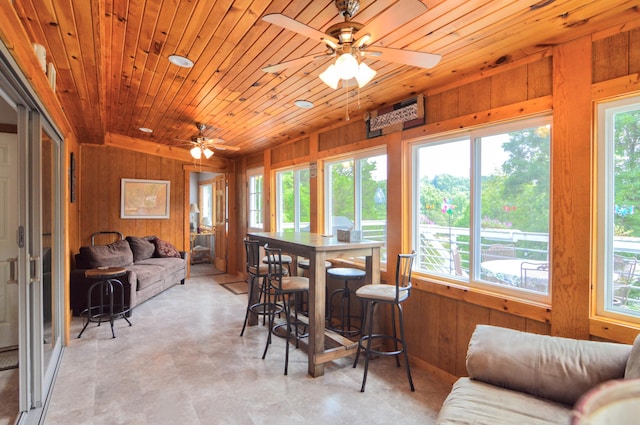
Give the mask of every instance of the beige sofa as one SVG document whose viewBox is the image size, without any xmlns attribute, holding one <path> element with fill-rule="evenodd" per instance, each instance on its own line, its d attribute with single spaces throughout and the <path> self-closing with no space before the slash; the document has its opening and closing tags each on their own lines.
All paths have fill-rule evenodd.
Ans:
<svg viewBox="0 0 640 425">
<path fill-rule="evenodd" d="M 602 382 L 610 380 L 640 378 L 640 334 L 636 339 L 634 345 L 578 340 L 527 333 L 488 325 L 478 325 L 470 340 L 466 361 L 468 376 L 457 380 L 443 405 L 436 423 L 440 425 L 455 424 L 493 425 L 506 424 L 570 424 L 572 408 L 581 396 Z"/>
</svg>

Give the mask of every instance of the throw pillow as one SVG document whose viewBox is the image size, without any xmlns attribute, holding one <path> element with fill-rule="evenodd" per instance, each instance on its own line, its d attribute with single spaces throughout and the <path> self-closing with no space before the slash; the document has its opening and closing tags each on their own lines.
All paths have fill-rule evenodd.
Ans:
<svg viewBox="0 0 640 425">
<path fill-rule="evenodd" d="M 172 244 L 166 241 L 157 238 L 153 240 L 155 247 L 155 256 L 158 257 L 165 258 L 170 257 L 174 257 L 181 258 L 180 254 Z"/>
<path fill-rule="evenodd" d="M 627 361 L 624 378 L 627 379 L 640 379 L 640 334 L 638 334 L 634 342 L 631 352 Z"/>
<path fill-rule="evenodd" d="M 127 236 L 126 240 L 128 241 L 130 246 L 133 253 L 133 261 L 135 262 L 150 258 L 153 256 L 156 248 L 155 246 L 151 241 L 151 239 L 135 237 L 133 236 Z"/>
<path fill-rule="evenodd" d="M 133 255 L 129 243 L 125 240 L 121 240 L 108 245 L 100 245 L 84 247 L 80 247 L 80 254 L 85 259 L 84 263 L 88 268 L 109 267 L 125 267 L 133 264 Z"/>
</svg>

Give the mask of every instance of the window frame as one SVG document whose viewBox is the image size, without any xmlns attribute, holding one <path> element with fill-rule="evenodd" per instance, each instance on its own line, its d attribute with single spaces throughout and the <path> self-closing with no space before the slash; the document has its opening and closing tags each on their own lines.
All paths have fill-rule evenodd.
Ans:
<svg viewBox="0 0 640 425">
<path fill-rule="evenodd" d="M 249 232 L 260 232 L 264 231 L 265 216 L 264 205 L 264 167 L 256 167 L 258 168 L 249 169 L 246 174 L 247 178 L 247 228 Z M 262 186 L 260 192 L 254 192 L 253 181 L 257 178 L 262 178 Z M 261 223 L 253 223 L 253 212 L 257 212 L 261 219 Z M 259 203 L 260 204 L 253 209 L 255 203 Z M 259 197 L 259 202 L 256 201 Z"/>
<path fill-rule="evenodd" d="M 548 290 L 546 294 L 492 283 L 488 281 L 480 279 L 481 247 L 481 191 L 480 186 L 477 182 L 481 182 L 481 138 L 544 126 L 550 126 L 550 150 L 553 142 L 552 115 L 545 114 L 537 116 L 506 122 L 492 123 L 487 125 L 439 134 L 433 137 L 423 138 L 411 142 L 409 151 L 411 156 L 410 164 L 411 182 L 411 240 L 412 246 L 417 247 L 419 242 L 419 211 L 416 207 L 420 201 L 420 188 L 418 164 L 419 158 L 418 152 L 420 148 L 461 141 L 466 139 L 470 144 L 469 154 L 470 204 L 470 216 L 469 249 L 474 253 L 469 255 L 469 276 L 458 276 L 430 273 L 413 268 L 415 275 L 424 277 L 434 282 L 447 285 L 455 284 L 465 288 L 476 289 L 492 293 L 498 296 L 507 296 L 517 299 L 550 305 L 553 288 L 552 270 L 549 266 Z M 549 190 L 548 258 L 551 259 L 552 237 L 551 233 L 552 225 L 552 185 Z M 551 160 L 548 171 L 551 175 Z"/>
<path fill-rule="evenodd" d="M 595 209 L 595 268 L 594 272 L 595 282 L 593 293 L 594 297 L 592 316 L 602 319 L 619 321 L 634 324 L 640 324 L 640 314 L 636 315 L 625 314 L 618 309 L 608 308 L 613 302 L 612 297 L 613 291 L 609 289 L 613 282 L 614 267 L 613 262 L 614 250 L 614 220 L 615 190 L 614 186 L 615 178 L 615 145 L 609 140 L 613 131 L 612 120 L 616 113 L 640 109 L 640 95 L 635 95 L 603 100 L 595 103 L 596 120 L 595 125 L 594 138 L 596 157 L 595 164 L 596 186 Z"/>
<path fill-rule="evenodd" d="M 294 232 L 299 232 L 301 227 L 300 216 L 301 218 L 300 207 L 300 172 L 306 171 L 310 173 L 310 168 L 309 164 L 305 164 L 292 167 L 281 168 L 273 171 L 275 194 L 275 219 L 276 217 L 275 227 L 276 231 L 283 232 L 286 230 L 281 228 L 283 211 L 281 187 L 281 183 L 280 174 L 292 171 L 294 180 Z M 309 186 L 311 183 L 309 179 Z"/>
<path fill-rule="evenodd" d="M 362 180 L 359 162 L 374 157 L 385 156 L 387 168 L 388 166 L 388 155 L 386 147 L 369 149 L 352 152 L 342 155 L 332 157 L 324 159 L 324 206 L 325 222 L 323 227 L 325 234 L 332 234 L 332 209 L 333 205 L 329 197 L 332 191 L 332 185 L 330 167 L 335 164 L 347 161 L 353 161 L 354 173 L 354 181 L 355 185 L 354 190 L 354 229 L 361 229 L 362 223 Z M 388 233 L 388 210 L 387 212 L 385 230 L 385 235 L 381 252 L 381 265 L 386 265 L 387 261 L 386 256 Z M 388 171 L 387 173 L 387 194 L 388 192 Z"/>
</svg>

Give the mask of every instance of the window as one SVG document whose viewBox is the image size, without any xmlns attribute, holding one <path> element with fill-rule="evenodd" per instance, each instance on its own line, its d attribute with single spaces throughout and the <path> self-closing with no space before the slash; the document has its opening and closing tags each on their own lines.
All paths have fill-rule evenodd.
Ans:
<svg viewBox="0 0 640 425">
<path fill-rule="evenodd" d="M 640 323 L 640 268 L 637 263 L 640 258 L 640 217 L 635 209 L 640 197 L 640 97 L 635 97 L 598 104 L 597 133 L 597 253 L 596 271 L 597 281 L 596 301 L 598 315 L 636 323 Z"/>
<path fill-rule="evenodd" d="M 418 255 L 415 271 L 457 281 L 461 284 L 480 286 L 490 290 L 539 300 L 548 299 L 549 292 L 548 250 L 549 246 L 550 154 L 550 119 L 538 119 L 490 127 L 414 145 L 413 150 L 414 184 L 413 239 Z"/>
<path fill-rule="evenodd" d="M 248 225 L 249 231 L 264 231 L 263 214 L 263 171 L 262 167 L 257 169 L 249 170 L 247 174 L 248 180 Z"/>
<path fill-rule="evenodd" d="M 362 231 L 362 238 L 380 241 L 385 244 L 381 250 L 381 261 L 386 263 L 387 215 L 387 157 L 383 150 L 373 152 L 364 152 L 359 155 L 333 159 L 325 163 L 326 189 L 325 204 L 326 214 L 325 232 L 336 235 L 338 229 L 348 230 L 353 229 Z"/>
<path fill-rule="evenodd" d="M 292 232 L 310 232 L 310 173 L 308 168 L 295 168 L 276 172 L 276 203 L 277 231 Z"/>
</svg>

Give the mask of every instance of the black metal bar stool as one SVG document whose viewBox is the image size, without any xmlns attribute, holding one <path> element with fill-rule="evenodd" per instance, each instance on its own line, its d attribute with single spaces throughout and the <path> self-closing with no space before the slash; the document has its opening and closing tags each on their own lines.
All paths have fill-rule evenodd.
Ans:
<svg viewBox="0 0 640 425">
<path fill-rule="evenodd" d="M 356 292 L 349 288 L 349 282 L 356 281 L 360 281 L 364 279 L 366 275 L 365 271 L 353 268 L 332 268 L 327 271 L 327 275 L 332 278 L 344 281 L 344 286 L 333 291 L 330 295 L 327 301 L 328 305 L 328 312 L 327 316 L 328 322 L 328 328 L 344 336 L 358 335 L 362 330 L 358 327 L 351 324 L 351 293 Z M 340 322 L 338 326 L 334 326 L 332 322 L 333 318 L 333 300 L 335 296 L 341 296 L 340 305 Z M 360 316 L 360 326 L 362 326 L 362 313 Z"/>
<path fill-rule="evenodd" d="M 250 315 L 254 315 L 253 321 L 255 321 L 255 316 L 263 316 L 263 325 L 270 314 L 278 314 L 283 311 L 282 305 L 278 304 L 276 298 L 271 298 L 272 294 L 267 281 L 268 275 L 268 264 L 261 263 L 260 252 L 260 243 L 254 240 L 246 239 L 244 240 L 246 255 L 246 270 L 248 274 L 249 285 L 247 306 L 243 326 L 240 336 L 243 336 L 248 321 L 250 321 Z M 259 288 L 254 287 L 258 280 Z"/>
<path fill-rule="evenodd" d="M 395 285 L 383 284 L 371 284 L 360 287 L 356 292 L 356 297 L 367 303 L 367 310 L 363 333 L 366 326 L 366 334 L 363 334 L 359 340 L 357 354 L 353 365 L 354 369 L 358 362 L 361 350 L 364 354 L 365 358 L 364 374 L 360 392 L 365 390 L 369 361 L 371 356 L 396 356 L 396 366 L 400 367 L 399 355 L 403 353 L 406 365 L 406 369 L 411 391 L 415 391 L 411 375 L 404 329 L 403 311 L 402 304 L 410 296 L 412 267 L 416 254 L 413 250 L 411 254 L 399 254 L 396 267 L 396 280 Z M 373 333 L 373 317 L 374 309 L 379 304 L 385 304 L 391 306 L 391 335 L 379 333 Z M 388 350 L 383 346 L 379 349 L 372 348 L 373 339 L 380 340 L 391 340 L 394 348 Z M 400 337 L 397 335 L 395 319 L 395 310 L 396 306 L 398 311 Z M 401 347 L 397 346 L 400 342 Z"/>
<path fill-rule="evenodd" d="M 131 327 L 132 325 L 126 316 L 130 308 L 124 304 L 124 287 L 122 282 L 117 278 L 126 275 L 126 269 L 119 267 L 92 269 L 85 271 L 86 278 L 99 279 L 89 287 L 87 297 L 87 308 L 81 314 L 86 320 L 82 329 L 77 338 L 80 338 L 90 322 L 98 323 L 98 327 L 104 321 L 109 321 L 111 327 L 112 337 L 115 338 L 114 325 L 114 320 L 118 318 L 124 318 Z M 93 305 L 94 290 L 98 290 L 99 294 L 97 304 Z M 119 304 L 114 303 L 114 294 L 117 292 L 120 296 Z"/>
</svg>

